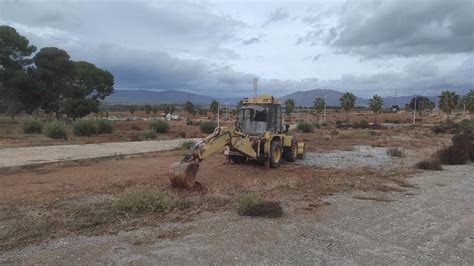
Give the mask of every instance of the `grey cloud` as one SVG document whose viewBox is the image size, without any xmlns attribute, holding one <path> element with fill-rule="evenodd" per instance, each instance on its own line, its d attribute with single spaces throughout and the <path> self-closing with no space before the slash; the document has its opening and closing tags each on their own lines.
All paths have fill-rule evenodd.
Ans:
<svg viewBox="0 0 474 266">
<path fill-rule="evenodd" d="M 260 38 L 258 37 L 255 37 L 242 41 L 243 46 L 244 45 L 248 45 L 255 44 L 260 42 Z"/>
<path fill-rule="evenodd" d="M 111 43 L 119 43 L 124 46 L 135 47 L 152 50 L 186 50 L 195 55 L 210 58 L 219 58 L 234 59 L 239 56 L 233 51 L 222 47 L 223 42 L 237 39 L 235 34 L 247 25 L 230 17 L 212 14 L 207 8 L 194 4 L 183 2 L 155 2 L 135 1 L 127 2 L 119 1 L 115 2 L 97 1 L 93 3 L 86 1 L 54 1 L 49 3 L 42 1 L 0 1 L 0 20 L 21 24 L 38 29 L 45 28 L 51 28 L 65 31 L 77 36 L 84 42 Z"/>
<path fill-rule="evenodd" d="M 282 7 L 275 9 L 264 24 L 264 26 L 269 24 L 270 23 L 281 21 L 286 19 L 289 18 L 290 15 L 288 9 L 283 7 Z"/>
<path fill-rule="evenodd" d="M 336 25 L 330 28 L 319 25 L 315 25 L 313 30 L 309 31 L 305 37 L 301 37 L 297 42 L 324 43 L 335 48 L 340 52 L 367 57 L 400 56 L 410 57 L 422 55 L 439 54 L 470 53 L 474 51 L 474 0 L 454 0 L 450 1 L 440 0 L 392 0 L 384 1 L 368 0 L 366 1 L 348 1 L 343 7 Z M 307 19 L 307 23 L 318 21 Z"/>
<path fill-rule="evenodd" d="M 474 2 L 470 0 L 454 0 L 450 1 L 440 0 L 423 0 L 413 1 L 409 0 L 393 1 L 378 1 L 348 2 L 342 14 L 336 27 L 331 28 L 332 33 L 328 41 L 334 47 L 344 52 L 370 57 L 395 55 L 402 56 L 414 56 L 428 54 L 469 53 L 474 50 Z"/>
</svg>

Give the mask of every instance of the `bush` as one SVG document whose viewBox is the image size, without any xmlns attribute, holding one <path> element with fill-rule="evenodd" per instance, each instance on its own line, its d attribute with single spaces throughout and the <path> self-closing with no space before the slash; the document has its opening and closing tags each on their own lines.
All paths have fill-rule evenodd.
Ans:
<svg viewBox="0 0 474 266">
<path fill-rule="evenodd" d="M 103 119 L 100 119 L 96 121 L 97 125 L 97 134 L 109 134 L 113 132 L 113 125 L 111 121 Z"/>
<path fill-rule="evenodd" d="M 148 130 L 144 130 L 141 135 L 141 138 L 145 140 L 155 139 L 157 136 L 157 134 L 155 130 L 151 129 L 146 129 Z"/>
<path fill-rule="evenodd" d="M 172 211 L 177 205 L 177 201 L 170 195 L 166 193 L 161 191 L 155 187 L 138 186 L 127 189 L 113 201 L 113 207 L 119 210 L 128 212 L 141 213 L 166 213 Z"/>
<path fill-rule="evenodd" d="M 438 159 L 436 158 L 434 159 L 430 159 L 418 162 L 415 166 L 419 169 L 428 170 L 443 170 L 441 163 L 442 162 Z"/>
<path fill-rule="evenodd" d="M 179 137 L 184 138 L 186 137 L 186 132 L 182 131 L 181 130 L 178 134 Z"/>
<path fill-rule="evenodd" d="M 400 120 L 394 119 L 385 119 L 384 123 L 385 122 L 386 123 L 399 124 L 401 123 Z"/>
<path fill-rule="evenodd" d="M 250 216 L 271 217 L 281 217 L 283 213 L 282 208 L 278 202 L 264 201 L 260 195 L 249 195 L 251 196 L 242 197 L 238 202 L 238 211 L 240 215 L 245 216 Z"/>
<path fill-rule="evenodd" d="M 393 147 L 395 148 L 391 148 L 387 149 L 387 154 L 393 157 L 402 157 L 403 155 L 402 149 L 397 148 L 399 147 Z"/>
<path fill-rule="evenodd" d="M 160 120 L 156 120 L 151 122 L 150 123 L 150 129 L 154 130 L 157 133 L 166 133 L 168 132 L 170 127 L 169 124 L 165 121 Z"/>
<path fill-rule="evenodd" d="M 437 155 L 439 159 L 443 164 L 454 165 L 458 165 L 465 164 L 469 159 L 469 154 L 466 150 L 465 148 L 455 145 L 451 145 L 453 146 L 446 147 L 442 149 L 437 152 Z"/>
<path fill-rule="evenodd" d="M 204 133 L 208 134 L 213 133 L 216 127 L 217 127 L 217 123 L 210 121 L 201 121 L 200 125 L 200 129 L 202 133 Z"/>
<path fill-rule="evenodd" d="M 139 126 L 137 125 L 136 125 L 132 125 L 131 128 L 133 130 L 137 130 L 138 131 L 143 129 Z"/>
<path fill-rule="evenodd" d="M 75 136 L 91 136 L 97 134 L 97 123 L 93 120 L 77 120 L 73 125 L 73 131 Z"/>
<path fill-rule="evenodd" d="M 323 122 L 319 124 L 323 127 L 329 126 L 328 125 L 330 124 L 326 121 Z"/>
<path fill-rule="evenodd" d="M 444 123 L 437 126 L 432 127 L 432 130 L 435 134 L 446 133 L 454 134 L 459 133 L 460 129 L 460 125 L 459 124 L 451 123 Z"/>
<path fill-rule="evenodd" d="M 42 122 L 41 122 L 37 120 L 31 120 L 31 119 L 23 122 L 23 132 L 26 134 L 41 134 L 42 132 Z"/>
<path fill-rule="evenodd" d="M 335 136 L 339 134 L 339 131 L 334 129 L 335 130 L 333 130 L 329 133 L 333 136 Z"/>
<path fill-rule="evenodd" d="M 365 129 L 369 128 L 369 124 L 367 120 L 365 119 L 364 119 L 360 121 L 359 124 L 359 128 Z"/>
<path fill-rule="evenodd" d="M 297 125 L 297 129 L 298 131 L 302 131 L 304 133 L 309 133 L 313 132 L 313 125 L 309 123 L 305 122 L 299 122 Z"/>
<path fill-rule="evenodd" d="M 197 143 L 196 142 L 191 140 L 186 140 L 188 141 L 184 141 L 180 146 L 180 149 L 185 150 L 187 150 L 193 147 L 195 147 L 193 146 Z"/>
<path fill-rule="evenodd" d="M 474 131 L 474 122 L 473 120 L 469 120 L 465 119 L 466 120 L 463 120 L 460 124 L 461 129 L 465 130 L 469 129 L 473 129 Z"/>
<path fill-rule="evenodd" d="M 187 120 L 186 123 L 186 125 L 193 125 L 193 121 L 191 120 Z"/>
<path fill-rule="evenodd" d="M 65 124 L 63 122 L 55 121 L 53 122 L 51 122 L 45 125 L 44 130 L 44 134 L 48 137 L 54 139 L 63 139 L 67 140 L 67 133 Z"/>
<path fill-rule="evenodd" d="M 314 124 L 313 122 L 313 127 L 317 128 L 318 129 L 322 128 L 321 127 L 321 124 L 317 122 L 315 122 Z"/>
</svg>

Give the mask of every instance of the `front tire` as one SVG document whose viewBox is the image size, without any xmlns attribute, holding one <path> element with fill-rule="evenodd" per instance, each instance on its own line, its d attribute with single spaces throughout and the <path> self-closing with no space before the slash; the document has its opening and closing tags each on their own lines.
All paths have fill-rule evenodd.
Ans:
<svg viewBox="0 0 474 266">
<path fill-rule="evenodd" d="M 279 141 L 273 141 L 271 144 L 270 151 L 269 166 L 272 168 L 276 168 L 280 165 L 282 157 L 282 152 L 281 145 Z"/>
</svg>

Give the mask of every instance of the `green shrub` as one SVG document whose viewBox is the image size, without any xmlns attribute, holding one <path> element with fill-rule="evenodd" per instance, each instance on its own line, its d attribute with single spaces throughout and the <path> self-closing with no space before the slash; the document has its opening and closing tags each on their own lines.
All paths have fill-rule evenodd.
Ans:
<svg viewBox="0 0 474 266">
<path fill-rule="evenodd" d="M 187 120 L 186 123 L 186 125 L 193 125 L 193 121 L 191 120 Z"/>
<path fill-rule="evenodd" d="M 97 134 L 109 134 L 113 132 L 113 125 L 111 121 L 103 119 L 100 119 L 96 121 L 97 125 Z"/>
<path fill-rule="evenodd" d="M 42 127 L 43 125 L 41 121 L 29 119 L 30 120 L 25 120 L 23 123 L 23 132 L 26 134 L 38 134 L 42 133 Z"/>
<path fill-rule="evenodd" d="M 47 123 L 44 128 L 44 134 L 48 137 L 54 139 L 63 139 L 67 140 L 67 133 L 65 124 L 62 122 L 56 121 L 52 121 L 54 122 Z"/>
<path fill-rule="evenodd" d="M 453 146 L 446 147 L 438 151 L 437 154 L 439 159 L 443 164 L 454 165 L 458 165 L 465 164 L 469 159 L 469 153 L 462 147 L 455 145 L 451 145 Z"/>
<path fill-rule="evenodd" d="M 148 130 L 144 130 L 141 135 L 141 138 L 145 140 L 155 139 L 157 136 L 157 134 L 155 130 L 151 129 L 146 129 Z"/>
<path fill-rule="evenodd" d="M 305 122 L 299 122 L 297 125 L 297 129 L 298 131 L 302 131 L 304 133 L 309 133 L 313 132 L 313 125 L 309 123 Z"/>
<path fill-rule="evenodd" d="M 428 170 L 443 170 L 441 163 L 442 162 L 438 159 L 436 158 L 434 159 L 430 159 L 418 162 L 415 166 L 419 169 Z"/>
<path fill-rule="evenodd" d="M 200 125 L 200 129 L 202 133 L 210 134 L 210 133 L 214 132 L 215 128 L 217 127 L 217 123 L 212 121 L 201 121 Z"/>
<path fill-rule="evenodd" d="M 137 186 L 127 189 L 114 200 L 112 206 L 117 209 L 122 211 L 138 213 L 166 213 L 172 211 L 177 205 L 177 200 L 167 193 L 164 192 L 155 187 Z"/>
<path fill-rule="evenodd" d="M 463 130 L 470 129 L 474 129 L 474 120 L 468 120 L 467 119 L 463 120 L 460 124 L 460 126 Z"/>
<path fill-rule="evenodd" d="M 317 128 L 318 129 L 322 128 L 321 127 L 321 124 L 317 122 L 315 122 L 314 124 L 313 122 L 313 127 Z"/>
<path fill-rule="evenodd" d="M 96 121 L 92 120 L 77 120 L 73 125 L 73 131 L 75 136 L 86 136 L 88 137 L 97 134 L 97 125 Z"/>
<path fill-rule="evenodd" d="M 240 215 L 245 216 L 250 216 L 271 217 L 281 217 L 283 213 L 282 208 L 278 202 L 264 201 L 260 195 L 250 195 L 240 198 L 238 201 L 238 211 Z"/>
<path fill-rule="evenodd" d="M 368 123 L 367 119 L 362 119 L 359 123 L 359 128 L 365 129 L 369 128 L 369 121 Z"/>
<path fill-rule="evenodd" d="M 196 142 L 191 140 L 186 140 L 188 141 L 184 141 L 180 146 L 180 149 L 185 150 L 187 150 L 193 147 L 195 147 L 193 146 L 197 143 Z"/>
<path fill-rule="evenodd" d="M 150 123 L 150 129 L 152 129 L 157 133 L 167 133 L 169 130 L 170 126 L 169 126 L 168 122 L 161 120 L 155 120 L 151 122 Z"/>
<path fill-rule="evenodd" d="M 452 134 L 459 133 L 460 129 L 460 125 L 455 123 L 449 122 L 451 123 L 443 123 L 437 126 L 433 126 L 432 130 L 435 134 L 444 133 L 448 133 Z"/>
</svg>

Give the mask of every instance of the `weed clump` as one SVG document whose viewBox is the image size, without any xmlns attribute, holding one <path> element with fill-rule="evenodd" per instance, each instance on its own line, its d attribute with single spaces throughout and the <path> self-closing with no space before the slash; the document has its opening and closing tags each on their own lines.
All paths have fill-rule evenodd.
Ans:
<svg viewBox="0 0 474 266">
<path fill-rule="evenodd" d="M 313 132 L 314 127 L 313 126 L 311 123 L 305 122 L 299 122 L 297 125 L 297 130 L 302 132 L 305 133 L 309 133 Z"/>
<path fill-rule="evenodd" d="M 144 130 L 141 135 L 141 140 L 146 140 L 155 139 L 157 136 L 157 134 L 155 130 L 151 129 L 146 129 L 148 130 Z"/>
<path fill-rule="evenodd" d="M 44 134 L 48 137 L 54 139 L 62 139 L 67 140 L 67 136 L 66 125 L 62 122 L 57 121 L 53 121 L 45 125 L 44 130 Z"/>
<path fill-rule="evenodd" d="M 187 120 L 186 123 L 186 125 L 191 125 L 192 126 L 193 125 L 193 121 L 191 120 Z"/>
<path fill-rule="evenodd" d="M 30 119 L 23 122 L 23 132 L 26 134 L 41 134 L 43 125 L 40 121 Z"/>
<path fill-rule="evenodd" d="M 126 189 L 122 194 L 121 194 L 113 201 L 112 205 L 115 209 L 127 212 L 140 213 L 167 213 L 171 211 L 176 207 L 180 205 L 177 199 L 173 198 L 170 194 L 164 192 L 155 187 L 137 186 Z"/>
<path fill-rule="evenodd" d="M 449 122 L 451 123 L 445 123 L 432 127 L 432 131 L 436 134 L 445 133 L 454 134 L 459 133 L 460 129 L 460 125 L 455 123 Z"/>
<path fill-rule="evenodd" d="M 403 152 L 402 149 L 401 149 L 397 147 L 395 147 L 387 149 L 387 153 L 388 155 L 393 157 L 397 157 L 401 158 L 403 156 Z"/>
<path fill-rule="evenodd" d="M 443 170 L 442 165 L 440 160 L 436 158 L 432 159 L 430 159 L 421 161 L 416 164 L 416 168 L 426 170 L 437 170 L 435 171 Z"/>
<path fill-rule="evenodd" d="M 210 134 L 210 133 L 214 132 L 215 128 L 217 127 L 217 123 L 210 121 L 202 121 L 200 124 L 200 129 L 202 133 Z"/>
<path fill-rule="evenodd" d="M 197 143 L 196 142 L 191 140 L 186 140 L 188 141 L 184 141 L 180 146 L 180 149 L 185 150 L 187 150 L 193 147 L 195 147 L 193 146 Z"/>
<path fill-rule="evenodd" d="M 151 122 L 150 123 L 150 129 L 154 130 L 157 133 L 166 133 L 168 132 L 170 127 L 169 124 L 165 121 L 160 120 L 156 120 Z"/>
<path fill-rule="evenodd" d="M 278 202 L 268 201 L 264 201 L 260 195 L 250 195 L 240 198 L 238 201 L 238 211 L 241 216 L 265 217 L 272 218 L 280 217 L 284 214 L 281 206 Z"/>
</svg>

